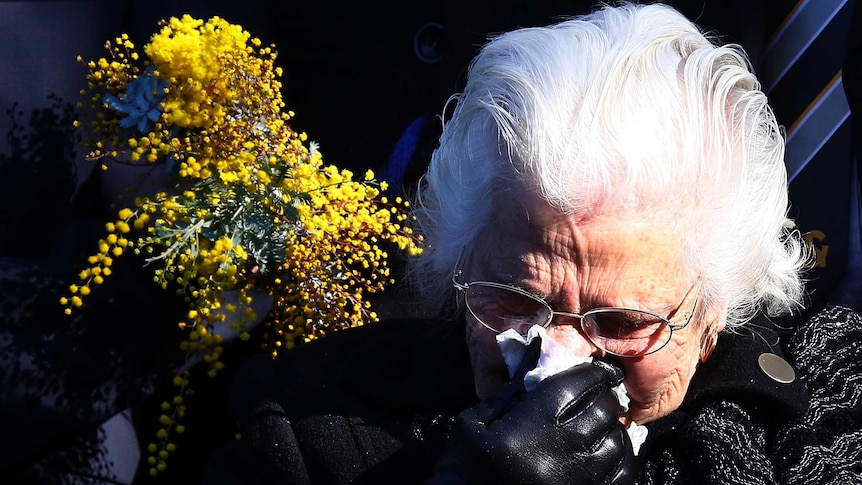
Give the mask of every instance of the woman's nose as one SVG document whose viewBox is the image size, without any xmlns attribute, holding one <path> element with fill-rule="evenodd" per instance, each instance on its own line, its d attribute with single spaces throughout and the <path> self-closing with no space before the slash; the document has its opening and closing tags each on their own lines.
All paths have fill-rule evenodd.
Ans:
<svg viewBox="0 0 862 485">
<path fill-rule="evenodd" d="M 546 328 L 548 337 L 552 339 L 559 344 L 565 347 L 577 357 L 585 358 L 592 356 L 597 356 L 601 354 L 601 350 L 596 346 L 589 339 L 581 330 L 578 326 L 572 325 L 556 325 L 552 324 Z"/>
</svg>

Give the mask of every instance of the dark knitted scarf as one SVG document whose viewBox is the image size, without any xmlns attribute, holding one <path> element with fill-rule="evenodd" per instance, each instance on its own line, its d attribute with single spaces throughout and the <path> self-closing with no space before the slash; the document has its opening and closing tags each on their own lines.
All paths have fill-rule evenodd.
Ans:
<svg viewBox="0 0 862 485">
<path fill-rule="evenodd" d="M 808 390 L 809 406 L 803 416 L 784 419 L 745 399 L 727 399 L 713 400 L 689 412 L 680 411 L 660 420 L 664 429 L 660 437 L 647 452 L 639 483 L 648 484 L 808 484 L 862 484 L 862 349 L 862 317 L 843 307 L 829 307 L 802 323 L 784 345 L 785 354 Z"/>
</svg>

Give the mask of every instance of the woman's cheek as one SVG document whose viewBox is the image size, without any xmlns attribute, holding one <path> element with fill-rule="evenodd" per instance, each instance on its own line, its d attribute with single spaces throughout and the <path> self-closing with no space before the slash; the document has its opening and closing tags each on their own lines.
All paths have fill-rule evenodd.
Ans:
<svg viewBox="0 0 862 485">
<path fill-rule="evenodd" d="M 665 354 L 657 353 L 647 357 L 628 359 L 618 359 L 625 374 L 624 384 L 631 401 L 631 417 L 640 424 L 647 423 L 676 410 L 681 404 L 684 398 L 693 373 L 688 363 L 675 359 L 671 351 Z"/>
<path fill-rule="evenodd" d="M 651 395 L 657 393 L 657 387 L 655 384 L 655 376 L 650 367 L 642 364 L 642 359 L 628 359 L 620 359 L 617 361 L 623 369 L 625 377 L 624 382 L 629 395 L 634 401 L 641 402 L 648 401 Z"/>
</svg>

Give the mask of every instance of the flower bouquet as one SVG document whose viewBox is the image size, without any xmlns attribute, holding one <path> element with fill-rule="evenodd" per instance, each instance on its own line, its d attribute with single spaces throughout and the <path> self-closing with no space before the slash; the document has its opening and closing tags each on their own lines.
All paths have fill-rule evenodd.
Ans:
<svg viewBox="0 0 862 485">
<path fill-rule="evenodd" d="M 289 125 L 293 113 L 285 109 L 274 47 L 266 47 L 242 28 L 217 17 L 204 21 L 187 16 L 166 20 L 140 54 L 126 34 L 106 44 L 108 56 L 97 60 L 78 59 L 89 67 L 87 88 L 82 91 L 90 121 L 75 122 L 83 130 L 88 159 L 99 163 L 102 170 L 113 170 L 116 164 L 135 165 L 168 171 L 171 183 L 167 190 L 137 197 L 127 206 L 117 208 L 116 219 L 106 223 L 106 233 L 60 302 L 68 315 L 87 303 L 87 296 L 111 275 L 113 260 L 130 251 L 144 256 L 156 283 L 181 295 L 189 305 L 182 321 L 152 323 L 177 325 L 186 332 L 180 348 L 190 363 L 200 358 L 214 376 L 221 368 L 222 336 L 231 331 L 247 341 L 251 322 L 265 321 L 264 345 L 272 354 L 339 329 L 377 320 L 366 297 L 390 284 L 387 250 L 398 249 L 412 255 L 421 251 L 421 243 L 406 224 L 407 203 L 399 198 L 390 201 L 380 195 L 387 187 L 369 171 L 358 181 L 351 172 L 324 165 L 317 147 Z M 181 423 L 189 386 L 187 370 L 181 369 L 173 382 L 179 387 L 175 396 L 162 404 L 161 428 L 149 449 L 150 474 L 157 475 L 175 446 L 169 437 L 184 431 Z M 258 315 L 251 302 L 260 296 L 272 300 L 267 316 Z"/>
</svg>

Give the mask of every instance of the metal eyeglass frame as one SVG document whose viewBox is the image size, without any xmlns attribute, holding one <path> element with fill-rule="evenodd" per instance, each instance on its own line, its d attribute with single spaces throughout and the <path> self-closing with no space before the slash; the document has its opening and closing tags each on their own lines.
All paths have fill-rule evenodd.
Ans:
<svg viewBox="0 0 862 485">
<path fill-rule="evenodd" d="M 672 323 L 668 318 L 650 311 L 624 307 L 599 307 L 591 309 L 581 314 L 573 312 L 555 311 L 547 301 L 523 289 L 513 285 L 487 281 L 475 281 L 467 283 L 459 283 L 456 279 L 462 275 L 461 268 L 456 268 L 452 277 L 452 283 L 454 287 L 465 294 L 465 305 L 472 316 L 484 327 L 497 334 L 503 333 L 490 326 L 477 316 L 466 301 L 466 292 L 471 285 L 480 285 L 507 290 L 523 295 L 544 306 L 548 311 L 547 321 L 541 324 L 546 329 L 557 315 L 577 319 L 583 333 L 592 343 L 605 352 L 620 357 L 642 357 L 657 352 L 665 347 L 671 340 L 674 331 L 684 329 L 690 324 L 699 303 L 701 286 L 698 288 L 692 308 L 684 323 Z M 587 316 L 599 313 L 620 312 L 620 311 L 633 312 L 647 315 L 661 320 L 669 329 L 668 338 L 660 346 L 647 352 L 638 354 L 621 354 L 608 350 L 600 342 L 596 342 L 584 327 L 584 320 Z M 672 314 L 676 313 L 688 297 L 691 291 L 697 284 L 697 280 L 687 293 Z"/>
</svg>

